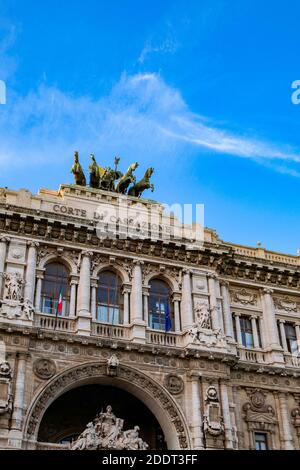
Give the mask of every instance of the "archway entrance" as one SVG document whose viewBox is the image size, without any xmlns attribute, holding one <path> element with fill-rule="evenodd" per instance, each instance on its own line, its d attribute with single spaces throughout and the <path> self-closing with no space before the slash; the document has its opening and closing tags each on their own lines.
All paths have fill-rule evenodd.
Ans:
<svg viewBox="0 0 300 470">
<path fill-rule="evenodd" d="M 48 408 L 43 417 L 39 428 L 38 441 L 42 442 L 57 443 L 62 443 L 76 439 L 86 427 L 87 423 L 92 422 L 98 413 L 106 409 L 107 405 L 111 405 L 114 413 L 118 417 L 124 419 L 124 430 L 129 429 L 133 429 L 136 424 L 140 429 L 140 437 L 149 445 L 149 449 L 158 450 L 163 450 L 167 448 L 163 432 L 156 418 L 146 406 L 139 400 L 131 394 L 121 389 L 112 386 L 99 384 L 82 385 L 65 393 L 56 399 Z"/>
<path fill-rule="evenodd" d="M 144 404 L 160 424 L 166 441 L 168 449 L 191 449 L 191 441 L 187 422 L 179 405 L 164 387 L 149 375 L 133 367 L 120 363 L 116 375 L 111 376 L 107 368 L 107 361 L 99 361 L 80 364 L 69 368 L 54 376 L 51 380 L 38 390 L 29 407 L 24 426 L 24 436 L 28 448 L 33 448 L 37 441 L 41 423 L 50 406 L 61 396 L 70 391 L 86 385 L 110 386 L 125 391 Z M 96 413 L 102 412 L 97 409 Z"/>
</svg>

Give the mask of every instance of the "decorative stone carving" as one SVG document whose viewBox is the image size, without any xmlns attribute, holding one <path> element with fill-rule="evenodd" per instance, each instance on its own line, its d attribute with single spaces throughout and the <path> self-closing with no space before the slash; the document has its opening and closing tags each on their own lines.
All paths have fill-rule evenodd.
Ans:
<svg viewBox="0 0 300 470">
<path fill-rule="evenodd" d="M 233 302 L 244 305 L 257 305 L 257 301 L 258 297 L 257 294 L 251 293 L 253 292 L 248 291 L 244 288 L 242 288 L 242 289 L 230 291 L 231 298 Z"/>
<path fill-rule="evenodd" d="M 43 264 L 43 260 L 46 258 L 51 256 L 60 258 L 62 256 L 69 260 L 73 265 L 75 268 L 76 266 L 76 272 L 79 272 L 80 268 L 79 251 L 65 249 L 59 246 L 60 247 L 44 246 L 43 246 L 38 249 L 37 256 L 37 266 L 39 267 Z"/>
<path fill-rule="evenodd" d="M 107 364 L 107 375 L 112 376 L 117 376 L 118 369 L 119 365 L 119 360 L 117 356 L 115 355 L 113 355 L 108 359 Z"/>
<path fill-rule="evenodd" d="M 184 383 L 181 377 L 177 375 L 173 374 L 170 374 L 166 376 L 165 381 L 165 385 L 171 394 L 175 395 L 179 394 L 183 391 L 184 387 Z"/>
<path fill-rule="evenodd" d="M 40 358 L 35 361 L 33 365 L 33 370 L 37 377 L 41 378 L 42 379 L 47 380 L 54 376 L 56 372 L 56 367 L 55 362 L 49 359 Z"/>
<path fill-rule="evenodd" d="M 5 361 L 0 364 L 0 416 L 12 411 L 12 379 L 11 368 L 8 362 Z"/>
<path fill-rule="evenodd" d="M 296 301 L 291 298 L 287 296 L 281 297 L 274 296 L 273 298 L 275 307 L 276 309 L 288 312 L 297 312 L 298 310 L 298 305 Z"/>
<path fill-rule="evenodd" d="M 210 329 L 211 327 L 211 322 L 209 310 L 207 305 L 202 303 L 198 301 L 198 302 L 195 303 L 194 310 L 195 317 L 197 326 L 201 329 L 203 328 L 206 329 Z"/>
<path fill-rule="evenodd" d="M 224 431 L 224 426 L 223 419 L 221 415 L 221 409 L 219 401 L 218 394 L 216 387 L 210 386 L 206 391 L 205 408 L 204 419 L 203 421 L 204 433 L 211 436 L 216 437 L 221 435 Z"/>
<path fill-rule="evenodd" d="M 11 378 L 11 368 L 9 363 L 5 361 L 0 364 L 0 378 Z"/>
<path fill-rule="evenodd" d="M 247 423 L 249 431 L 262 430 L 274 432 L 277 421 L 275 417 L 275 412 L 272 406 L 266 403 L 266 394 L 262 390 L 258 389 L 250 390 L 246 390 L 250 398 L 250 402 L 245 403 L 242 408 L 244 412 L 244 418 Z"/>
<path fill-rule="evenodd" d="M 23 290 L 24 282 L 20 273 L 16 272 L 14 273 L 4 273 L 3 275 L 5 283 L 4 290 L 4 299 L 16 301 L 21 301 L 22 299 Z"/>
<path fill-rule="evenodd" d="M 119 450 L 145 450 L 149 447 L 147 443 L 142 440 L 139 436 L 140 427 L 136 426 L 132 429 L 125 431 L 123 430 L 124 420 L 116 417 L 113 412 L 110 405 L 106 407 L 106 412 L 102 412 L 95 418 L 94 422 L 89 423 L 84 431 L 72 445 L 71 450 L 106 450 L 110 449 Z"/>
</svg>

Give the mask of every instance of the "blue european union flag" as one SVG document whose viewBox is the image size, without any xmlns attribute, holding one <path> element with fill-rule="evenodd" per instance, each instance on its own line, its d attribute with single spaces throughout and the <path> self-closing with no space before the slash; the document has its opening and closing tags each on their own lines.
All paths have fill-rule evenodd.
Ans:
<svg viewBox="0 0 300 470">
<path fill-rule="evenodd" d="M 165 306 L 165 331 L 167 332 L 171 330 L 172 328 L 172 324 L 170 314 L 169 305 L 168 302 Z"/>
</svg>

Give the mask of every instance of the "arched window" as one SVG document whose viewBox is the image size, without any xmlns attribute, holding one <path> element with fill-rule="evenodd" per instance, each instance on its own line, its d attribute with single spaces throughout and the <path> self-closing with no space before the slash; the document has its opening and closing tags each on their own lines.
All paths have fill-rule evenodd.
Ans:
<svg viewBox="0 0 300 470">
<path fill-rule="evenodd" d="M 165 331 L 174 330 L 174 321 L 172 308 L 172 304 L 170 300 L 170 290 L 167 284 L 163 280 L 155 279 L 150 282 L 149 312 L 149 326 L 154 329 L 159 330 Z"/>
<path fill-rule="evenodd" d="M 69 312 L 70 288 L 70 277 L 69 272 L 65 266 L 61 263 L 53 262 L 46 266 L 44 277 L 42 284 L 41 301 L 41 312 L 56 315 L 60 294 L 62 294 L 62 316 L 68 316 Z"/>
<path fill-rule="evenodd" d="M 102 271 L 99 276 L 98 282 L 97 297 L 97 301 L 96 316 L 97 320 L 111 324 L 123 324 L 123 297 L 121 289 L 122 285 L 122 281 L 120 277 L 113 272 L 109 271 Z"/>
</svg>

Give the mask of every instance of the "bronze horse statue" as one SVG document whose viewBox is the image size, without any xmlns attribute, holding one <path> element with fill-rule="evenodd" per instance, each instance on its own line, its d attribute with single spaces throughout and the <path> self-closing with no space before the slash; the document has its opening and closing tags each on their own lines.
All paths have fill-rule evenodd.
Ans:
<svg viewBox="0 0 300 470">
<path fill-rule="evenodd" d="M 79 158 L 78 153 L 76 150 L 74 153 L 74 163 L 72 167 L 71 171 L 74 175 L 75 181 L 75 185 L 86 186 L 86 179 L 83 171 L 81 166 L 79 162 Z"/>
<path fill-rule="evenodd" d="M 138 166 L 138 162 L 135 162 L 130 165 L 126 173 L 122 176 L 117 185 L 115 189 L 118 193 L 125 194 L 130 183 L 135 183 L 136 179 L 134 175 L 133 176 L 133 171 L 135 171 Z"/>
<path fill-rule="evenodd" d="M 141 197 L 142 192 L 147 189 L 151 189 L 152 193 L 154 190 L 154 186 L 150 181 L 150 177 L 152 176 L 154 169 L 155 168 L 151 167 L 146 170 L 144 177 L 138 182 L 131 187 L 128 192 L 128 195 L 136 197 Z"/>
<path fill-rule="evenodd" d="M 108 190 L 111 191 L 115 191 L 114 182 L 123 176 L 121 172 L 117 170 L 117 167 L 119 160 L 117 157 L 115 160 L 115 171 L 109 167 L 105 168 L 98 165 L 96 161 L 95 156 L 92 154 L 90 155 L 92 161 L 89 167 L 90 177 L 90 187 L 98 189 Z"/>
<path fill-rule="evenodd" d="M 97 164 L 95 157 L 92 153 L 90 156 L 92 162 L 89 166 L 90 178 L 90 187 L 94 188 L 99 189 L 100 185 L 100 180 L 102 176 L 103 176 L 105 172 L 105 168 L 102 167 Z"/>
<path fill-rule="evenodd" d="M 109 167 L 106 167 L 103 175 L 100 179 L 100 183 L 99 188 L 105 190 L 111 191 L 115 191 L 115 181 L 119 179 L 123 176 L 122 172 L 113 169 Z"/>
</svg>

